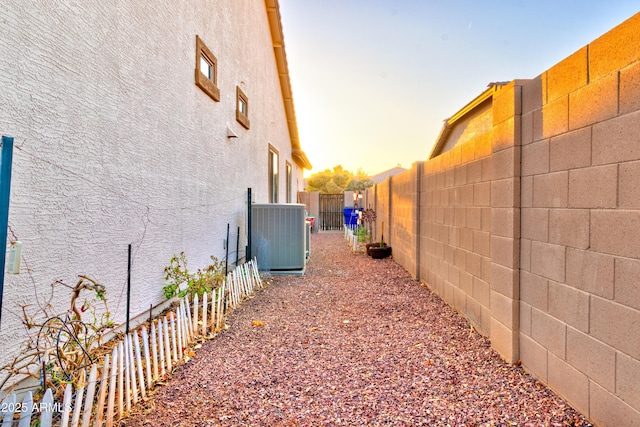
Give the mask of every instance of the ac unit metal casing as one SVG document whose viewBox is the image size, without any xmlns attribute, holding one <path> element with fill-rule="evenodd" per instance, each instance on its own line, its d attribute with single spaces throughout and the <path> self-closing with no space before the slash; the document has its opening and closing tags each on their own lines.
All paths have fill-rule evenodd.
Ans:
<svg viewBox="0 0 640 427">
<path fill-rule="evenodd" d="M 302 274 L 306 264 L 307 245 L 306 238 L 306 206 L 302 204 L 253 204 L 252 209 L 251 219 L 252 235 L 252 253 L 257 255 L 259 265 L 261 270 L 268 270 L 274 273 L 293 274 Z"/>
</svg>

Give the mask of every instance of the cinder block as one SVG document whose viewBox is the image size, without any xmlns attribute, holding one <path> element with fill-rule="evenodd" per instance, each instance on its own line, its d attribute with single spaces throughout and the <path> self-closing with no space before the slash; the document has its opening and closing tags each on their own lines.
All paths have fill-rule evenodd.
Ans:
<svg viewBox="0 0 640 427">
<path fill-rule="evenodd" d="M 618 165 L 606 165 L 579 169 L 569 171 L 569 207 L 580 208 L 615 208 L 617 204 Z"/>
<path fill-rule="evenodd" d="M 511 328 L 503 324 L 496 319 L 492 317 L 490 324 L 490 338 L 492 346 L 507 363 L 514 363 L 519 359 L 518 338 L 519 334 Z"/>
<path fill-rule="evenodd" d="M 620 69 L 638 60 L 638 47 L 640 44 L 640 34 L 637 29 L 640 27 L 640 14 L 635 15 L 589 44 L 589 72 L 591 80 L 596 80 L 612 72 Z"/>
<path fill-rule="evenodd" d="M 455 307 L 455 303 L 453 294 L 454 292 L 455 286 L 454 286 L 449 282 L 447 280 L 443 280 L 443 292 L 442 296 L 444 301 L 449 305 Z"/>
<path fill-rule="evenodd" d="M 552 281 L 548 282 L 549 289 L 548 310 L 549 314 L 581 331 L 585 332 L 589 332 L 589 294 L 571 287 Z"/>
<path fill-rule="evenodd" d="M 640 324 L 640 312 L 636 310 L 612 301 L 606 300 L 596 296 L 591 296 L 590 324 L 590 334 L 601 341 L 630 356 L 640 360 L 640 334 L 634 332 Z"/>
<path fill-rule="evenodd" d="M 533 179 L 532 175 L 527 177 L 521 177 L 521 207 L 532 207 L 533 203 Z"/>
<path fill-rule="evenodd" d="M 592 210 L 591 215 L 591 248 L 596 251 L 614 255 L 636 258 L 640 258 L 640 225 L 640 211 L 632 210 Z"/>
<path fill-rule="evenodd" d="M 481 210 L 481 219 L 482 223 L 481 228 L 484 231 L 491 231 L 492 224 L 491 221 L 491 214 L 492 208 L 488 207 L 482 207 Z"/>
<path fill-rule="evenodd" d="M 488 257 L 483 257 L 485 256 L 481 257 L 482 269 L 481 279 L 487 283 L 491 283 L 492 281 L 491 277 L 492 277 L 491 273 L 492 263 L 490 258 Z"/>
<path fill-rule="evenodd" d="M 506 120 L 496 125 L 494 125 L 492 135 L 492 152 L 494 153 L 514 146 L 515 145 L 520 145 L 521 125 L 521 118 L 518 116 Z"/>
<path fill-rule="evenodd" d="M 519 305 L 518 301 L 502 294 L 491 289 L 491 313 L 493 317 L 505 326 L 512 330 L 518 328 L 518 321 L 520 317 L 517 309 Z"/>
<path fill-rule="evenodd" d="M 569 97 L 565 95 L 543 106 L 542 111 L 542 138 L 548 138 L 565 133 L 569 130 Z"/>
<path fill-rule="evenodd" d="M 534 141 L 534 112 L 532 111 L 522 115 L 521 120 L 521 142 L 522 146 L 533 143 Z"/>
<path fill-rule="evenodd" d="M 485 307 L 490 308 L 490 301 L 491 289 L 490 285 L 486 282 L 476 277 L 472 277 L 472 285 L 473 289 L 472 294 L 473 298 L 478 301 L 481 305 Z"/>
<path fill-rule="evenodd" d="M 520 266 L 521 270 L 525 271 L 530 272 L 531 266 L 531 240 L 525 239 L 520 239 Z"/>
<path fill-rule="evenodd" d="M 585 374 L 594 381 L 612 392 L 615 392 L 616 368 L 616 352 L 612 347 L 608 346 L 584 333 L 577 331 L 572 328 L 567 328 L 567 362 Z"/>
<path fill-rule="evenodd" d="M 477 277 L 481 277 L 482 271 L 482 258 L 480 255 L 470 252 L 466 252 L 466 271 L 473 275 Z"/>
<path fill-rule="evenodd" d="M 481 230 L 482 224 L 481 208 L 477 207 L 467 207 L 466 218 L 466 226 L 474 230 Z"/>
<path fill-rule="evenodd" d="M 491 237 L 489 233 L 477 230 L 473 230 L 473 248 L 472 250 L 476 253 L 487 257 L 491 256 Z"/>
<path fill-rule="evenodd" d="M 620 114 L 625 114 L 639 110 L 640 110 L 640 62 L 639 62 L 625 68 L 620 71 Z"/>
<path fill-rule="evenodd" d="M 521 86 L 512 81 L 508 84 L 497 91 L 492 100 L 492 113 L 494 126 L 495 125 L 516 116 L 521 114 Z"/>
<path fill-rule="evenodd" d="M 482 306 L 474 299 L 467 296 L 466 303 L 467 310 L 466 313 L 468 317 L 471 324 L 478 329 L 478 327 L 482 322 Z"/>
<path fill-rule="evenodd" d="M 482 181 L 482 163 L 479 159 L 474 161 L 467 164 L 467 183 L 476 183 Z"/>
<path fill-rule="evenodd" d="M 460 188 L 460 202 L 462 206 L 473 206 L 474 198 L 474 185 L 469 184 L 461 187 Z"/>
<path fill-rule="evenodd" d="M 491 233 L 493 235 L 505 237 L 519 237 L 520 231 L 518 226 L 519 220 L 519 212 L 521 211 L 511 208 L 493 208 L 491 211 L 491 222 L 492 226 Z"/>
<path fill-rule="evenodd" d="M 623 162 L 627 161 L 640 160 L 640 110 L 632 113 L 620 116 L 594 125 L 592 136 L 592 164 L 596 165 Z"/>
<path fill-rule="evenodd" d="M 558 357 L 552 354 L 548 354 L 548 385 L 561 396 L 567 400 L 573 407 L 584 414 L 589 414 L 589 382 L 588 377 Z"/>
<path fill-rule="evenodd" d="M 454 264 L 455 262 L 455 256 L 456 248 L 450 245 L 446 244 L 444 244 L 444 261 L 449 264 Z"/>
<path fill-rule="evenodd" d="M 627 162 L 619 165 L 619 188 L 618 203 L 621 208 L 640 208 L 640 162 Z"/>
<path fill-rule="evenodd" d="M 531 246 L 531 272 L 558 282 L 564 282 L 565 278 L 565 261 L 566 257 L 565 253 L 566 249 L 564 246 L 555 245 L 547 243 L 532 241 Z"/>
<path fill-rule="evenodd" d="M 566 325 L 562 322 L 555 318 L 532 307 L 532 332 L 531 337 L 552 353 L 565 360 L 566 334 Z"/>
<path fill-rule="evenodd" d="M 533 136 L 533 141 L 538 141 L 544 139 L 544 121 L 543 108 L 541 108 L 533 111 L 533 130 L 532 128 Z"/>
<path fill-rule="evenodd" d="M 459 247 L 468 251 L 473 251 L 473 230 L 466 228 L 459 228 Z"/>
<path fill-rule="evenodd" d="M 579 250 L 568 248 L 566 262 L 566 282 L 568 285 L 599 296 L 610 299 L 614 299 L 614 258 L 608 255 L 600 254 L 596 252 Z"/>
<path fill-rule="evenodd" d="M 454 213 L 455 217 L 454 224 L 457 227 L 466 227 L 466 208 L 462 207 L 455 207 L 454 209 Z"/>
<path fill-rule="evenodd" d="M 510 147 L 495 153 L 492 157 L 492 179 L 497 180 L 505 178 L 508 178 L 519 175 L 520 171 L 520 149 L 519 145 L 514 147 Z"/>
<path fill-rule="evenodd" d="M 492 151 L 492 144 L 493 138 L 491 133 L 488 132 L 478 137 L 474 138 L 473 142 L 475 151 L 474 154 L 475 159 L 482 159 L 487 157 L 491 155 Z"/>
<path fill-rule="evenodd" d="M 462 151 L 461 147 L 462 146 L 456 145 L 449 151 L 450 155 L 450 169 L 454 169 L 454 167 L 460 165 L 462 162 Z"/>
<path fill-rule="evenodd" d="M 459 270 L 455 265 L 449 264 L 447 266 L 447 275 L 446 277 L 449 282 L 453 285 L 457 287 L 459 287 Z"/>
<path fill-rule="evenodd" d="M 528 337 L 531 335 L 531 314 L 532 308 L 529 304 L 525 303 L 521 299 L 520 303 L 520 307 L 519 311 L 520 315 L 520 332 L 521 358 L 524 357 L 522 353 L 522 336 L 525 335 Z M 545 350 L 545 361 L 546 359 L 546 348 Z"/>
<path fill-rule="evenodd" d="M 474 202 L 474 206 L 491 206 L 491 184 L 490 180 L 485 182 L 482 182 L 474 184 L 473 185 Z"/>
<path fill-rule="evenodd" d="M 466 271 L 466 257 L 468 253 L 468 252 L 462 249 L 458 248 L 456 248 L 455 259 L 455 265 L 462 271 Z"/>
<path fill-rule="evenodd" d="M 631 307 L 640 310 L 640 260 L 634 259 L 615 258 L 615 300 L 620 303 Z"/>
<path fill-rule="evenodd" d="M 466 142 L 460 146 L 461 150 L 461 162 L 463 165 L 467 164 L 475 159 L 475 151 L 474 142 L 475 141 L 471 140 Z"/>
<path fill-rule="evenodd" d="M 467 293 L 472 295 L 473 287 L 473 280 L 472 276 L 468 273 L 464 271 L 460 271 L 459 274 L 459 287 Z"/>
<path fill-rule="evenodd" d="M 490 308 L 488 308 L 484 306 L 481 307 L 482 313 L 482 323 L 481 327 L 482 327 L 481 333 L 486 336 L 491 336 L 491 327 L 492 321 L 491 312 Z"/>
<path fill-rule="evenodd" d="M 635 408 L 640 408 L 640 381 L 637 380 L 640 378 L 640 361 L 632 358 L 624 354 L 618 353 L 616 361 L 616 375 L 615 380 L 616 388 L 615 392 L 619 396 L 628 404 Z"/>
<path fill-rule="evenodd" d="M 481 162 L 482 166 L 482 181 L 488 181 L 492 180 L 492 158 L 490 155 L 489 157 L 483 158 Z"/>
<path fill-rule="evenodd" d="M 549 140 L 541 140 L 522 147 L 522 176 L 535 175 L 549 172 Z"/>
<path fill-rule="evenodd" d="M 530 373 L 541 381 L 546 383 L 548 379 L 547 370 L 547 350 L 526 335 L 521 333 L 519 337 L 520 353 L 520 359 L 525 370 Z"/>
<path fill-rule="evenodd" d="M 541 75 L 523 82 L 521 91 L 522 95 L 522 115 L 524 115 L 542 107 L 543 102 L 542 91 L 543 80 Z"/>
<path fill-rule="evenodd" d="M 593 80 L 587 85 L 570 94 L 569 97 L 569 130 L 578 129 L 599 122 L 615 117 L 618 113 L 618 75 L 615 73 L 603 77 L 597 80 Z"/>
<path fill-rule="evenodd" d="M 533 177 L 533 207 L 567 207 L 568 199 L 568 192 L 569 186 L 568 182 L 569 174 L 565 171 L 541 175 L 537 175 Z"/>
<path fill-rule="evenodd" d="M 520 271 L 520 300 L 544 312 L 548 312 L 548 301 L 549 297 L 548 280 L 540 276 L 529 273 L 525 271 Z"/>
<path fill-rule="evenodd" d="M 440 189 L 445 187 L 445 173 L 444 173 L 441 168 L 440 170 L 436 175 L 436 188 Z"/>
<path fill-rule="evenodd" d="M 573 131 L 551 138 L 550 143 L 550 167 L 551 171 L 555 171 L 566 170 L 590 166 L 591 162 L 591 135 L 592 129 L 588 127 Z"/>
<path fill-rule="evenodd" d="M 587 55 L 587 47 L 585 46 L 549 69 L 547 72 L 547 77 L 546 81 L 547 85 L 546 91 L 549 102 L 571 93 L 587 84 L 588 80 Z"/>
<path fill-rule="evenodd" d="M 467 166 L 465 165 L 460 165 L 454 168 L 454 183 L 456 186 L 460 186 L 466 184 L 467 176 Z"/>
<path fill-rule="evenodd" d="M 453 306 L 463 313 L 467 313 L 467 297 L 466 293 L 461 290 L 461 289 L 457 287 L 453 287 L 453 297 L 454 301 Z"/>
<path fill-rule="evenodd" d="M 491 207 L 519 207 L 520 185 L 520 177 L 510 178 L 491 181 Z"/>
<path fill-rule="evenodd" d="M 445 171 L 445 188 L 449 188 L 454 186 L 455 184 L 455 175 L 454 170 L 456 170 L 452 167 L 451 167 Z"/>
<path fill-rule="evenodd" d="M 589 217 L 590 219 L 589 210 L 579 209 L 551 209 L 549 213 L 549 242 L 556 244 L 563 245 L 580 249 L 585 249 L 589 247 Z"/>
<path fill-rule="evenodd" d="M 492 235 L 490 243 L 491 258 L 494 263 L 511 268 L 517 268 L 518 257 L 519 253 L 518 240 L 511 238 Z"/>
<path fill-rule="evenodd" d="M 608 391 L 591 380 L 590 385 L 589 418 L 595 425 L 610 426 L 636 426 L 640 425 L 640 412 L 634 409 L 624 402 L 618 397 Z"/>
<path fill-rule="evenodd" d="M 519 299 L 520 296 L 519 291 L 519 277 L 518 270 L 500 265 L 492 262 L 491 267 L 491 287 L 492 291 L 499 293 L 511 299 Z M 494 309 L 493 304 L 490 308 Z"/>
<path fill-rule="evenodd" d="M 548 242 L 549 234 L 549 209 L 537 208 L 521 208 L 521 234 L 523 238 L 543 242 Z"/>
</svg>

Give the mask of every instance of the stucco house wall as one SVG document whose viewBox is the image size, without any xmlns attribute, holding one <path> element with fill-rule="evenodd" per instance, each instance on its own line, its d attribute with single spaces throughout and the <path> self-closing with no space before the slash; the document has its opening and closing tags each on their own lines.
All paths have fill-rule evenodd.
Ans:
<svg viewBox="0 0 640 427">
<path fill-rule="evenodd" d="M 0 9 L 0 133 L 16 138 L 9 219 L 10 239 L 23 243 L 23 269 L 19 275 L 6 275 L 0 341 L 7 343 L 0 354 L 0 366 L 14 356 L 25 336 L 20 306 L 45 304 L 54 279 L 75 285 L 78 274 L 85 274 L 106 286 L 109 307 L 117 324 L 125 320 L 127 245 L 132 243 L 132 318 L 163 301 L 163 270 L 173 254 L 185 251 L 191 269 L 207 266 L 211 254 L 222 260 L 228 223 L 231 230 L 230 261 L 235 261 L 235 239 L 240 226 L 240 257 L 244 256 L 248 187 L 255 202 L 268 203 L 268 155 L 270 147 L 278 151 L 280 203 L 285 201 L 286 162 L 292 165 L 292 201 L 303 188 L 304 153 L 299 150 L 277 0 L 236 0 L 180 2 L 170 1 L 111 3 L 91 0 L 83 2 L 30 2 L 7 0 Z M 219 103 L 194 84 L 197 34 L 217 58 Z M 248 96 L 250 126 L 248 130 L 236 120 L 236 86 Z M 69 293 L 60 288 L 50 301 L 56 312 L 64 312 L 69 306 Z M 227 138 L 229 130 L 238 137 Z"/>
</svg>

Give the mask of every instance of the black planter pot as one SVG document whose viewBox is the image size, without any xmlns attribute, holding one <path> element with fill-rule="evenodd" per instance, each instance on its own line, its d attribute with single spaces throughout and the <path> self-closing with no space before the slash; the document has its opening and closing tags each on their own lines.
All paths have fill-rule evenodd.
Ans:
<svg viewBox="0 0 640 427">
<path fill-rule="evenodd" d="M 380 247 L 380 242 L 372 242 L 374 243 L 370 243 L 366 244 L 366 251 L 367 255 L 371 256 L 370 249 L 370 248 L 375 247 Z M 388 245 L 385 243 L 382 245 L 385 247 Z"/>
<path fill-rule="evenodd" d="M 386 244 L 382 247 L 378 246 L 373 246 L 369 248 L 369 252 L 371 257 L 374 259 L 381 259 L 386 258 L 390 256 L 392 252 L 392 247 L 386 245 Z"/>
</svg>

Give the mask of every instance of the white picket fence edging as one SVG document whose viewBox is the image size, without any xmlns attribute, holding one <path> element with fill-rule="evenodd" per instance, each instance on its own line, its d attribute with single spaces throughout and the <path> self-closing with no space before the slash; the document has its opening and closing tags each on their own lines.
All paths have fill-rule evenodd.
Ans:
<svg viewBox="0 0 640 427">
<path fill-rule="evenodd" d="M 201 301 L 197 294 L 191 302 L 188 296 L 179 300 L 176 310 L 151 322 L 150 331 L 144 325 L 126 335 L 123 340 L 114 345 L 111 353 L 105 355 L 103 362 L 90 365 L 87 378 L 85 370 L 80 371 L 78 385 L 75 391 L 70 383 L 66 385 L 63 402 L 54 402 L 53 393 L 48 388 L 40 402 L 34 402 L 32 391 L 27 392 L 22 400 L 18 402 L 16 394 L 9 395 L 0 404 L 1 427 L 29 427 L 34 417 L 39 417 L 40 427 L 60 426 L 65 427 L 113 426 L 115 422 L 131 411 L 132 406 L 147 398 L 147 392 L 179 363 L 189 360 L 192 344 L 205 338 L 211 338 L 225 327 L 226 309 L 235 309 L 244 299 L 263 287 L 256 258 L 238 267 L 228 274 L 223 284 L 208 295 L 204 293 Z"/>
<path fill-rule="evenodd" d="M 353 253 L 362 253 L 364 250 L 363 245 L 359 243 L 358 239 L 358 235 L 356 234 L 354 229 L 344 224 L 344 237 L 347 241 Z"/>
</svg>

